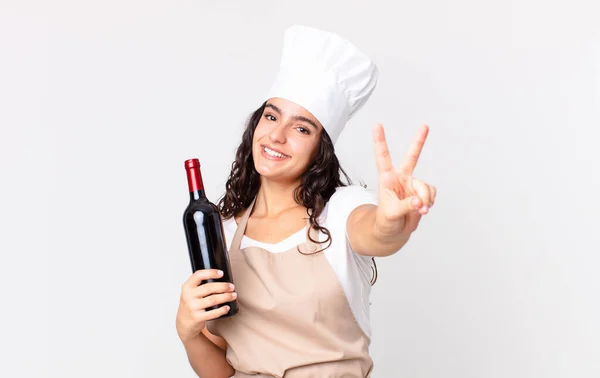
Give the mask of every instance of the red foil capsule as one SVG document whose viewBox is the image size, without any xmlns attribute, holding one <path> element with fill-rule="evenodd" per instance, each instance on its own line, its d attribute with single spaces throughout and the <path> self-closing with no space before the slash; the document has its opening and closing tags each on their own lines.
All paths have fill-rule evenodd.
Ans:
<svg viewBox="0 0 600 378">
<path fill-rule="evenodd" d="M 204 187 L 200 170 L 200 166 L 199 159 L 193 158 L 194 159 L 189 159 L 184 162 L 187 175 L 189 191 L 194 192 L 204 190 Z"/>
</svg>

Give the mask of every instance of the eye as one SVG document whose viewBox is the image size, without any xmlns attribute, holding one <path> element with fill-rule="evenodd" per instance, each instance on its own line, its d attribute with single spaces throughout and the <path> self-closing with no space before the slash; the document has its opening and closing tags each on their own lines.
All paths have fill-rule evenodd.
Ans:
<svg viewBox="0 0 600 378">
<path fill-rule="evenodd" d="M 297 130 L 304 134 L 310 134 L 310 131 L 306 128 L 302 127 L 298 127 Z"/>
<path fill-rule="evenodd" d="M 270 121 L 274 122 L 278 119 L 271 114 L 267 113 L 263 116 Z"/>
</svg>

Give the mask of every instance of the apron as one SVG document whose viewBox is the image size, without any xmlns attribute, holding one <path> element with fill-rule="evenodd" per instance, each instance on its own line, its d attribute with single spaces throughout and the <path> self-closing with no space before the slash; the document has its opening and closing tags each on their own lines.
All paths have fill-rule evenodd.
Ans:
<svg viewBox="0 0 600 378">
<path fill-rule="evenodd" d="M 234 378 L 265 378 L 269 377 L 302 378 L 369 378 L 373 367 L 373 362 L 368 352 L 370 341 L 355 319 L 343 289 L 324 254 L 317 251 L 317 245 L 307 238 L 305 243 L 284 252 L 272 253 L 259 247 L 251 246 L 240 250 L 241 242 L 255 199 L 243 215 L 235 233 L 229 252 L 230 263 L 237 293 L 238 313 L 232 317 L 207 321 L 207 327 L 210 332 L 225 339 L 228 345 L 226 356 L 228 362 L 236 370 Z M 318 241 L 318 233 L 309 224 L 308 228 L 312 238 Z"/>
</svg>

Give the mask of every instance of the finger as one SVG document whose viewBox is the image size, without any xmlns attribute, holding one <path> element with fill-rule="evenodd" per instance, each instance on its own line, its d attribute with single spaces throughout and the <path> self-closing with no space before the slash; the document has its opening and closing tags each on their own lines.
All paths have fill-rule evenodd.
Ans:
<svg viewBox="0 0 600 378">
<path fill-rule="evenodd" d="M 189 291 L 189 295 L 194 298 L 203 298 L 213 294 L 220 294 L 224 293 L 233 292 L 235 287 L 232 283 L 212 282 L 213 283 L 208 283 L 200 285 L 201 286 L 196 287 Z"/>
<path fill-rule="evenodd" d="M 425 142 L 429 131 L 429 127 L 427 125 L 423 125 L 418 129 L 417 134 L 410 146 L 400 165 L 399 170 L 403 173 L 407 175 L 412 176 L 413 173 L 416 166 Z"/>
<path fill-rule="evenodd" d="M 385 172 L 393 170 L 393 166 L 385 137 L 383 126 L 380 124 L 375 124 L 372 131 L 373 137 L 374 146 L 376 162 L 377 167 L 379 172 Z"/>
<path fill-rule="evenodd" d="M 200 313 L 196 313 L 196 316 L 195 316 L 197 320 L 203 322 L 215 319 L 220 317 L 226 314 L 230 311 L 230 306 L 225 306 L 219 307 L 219 308 L 207 311 L 203 311 Z"/>
<path fill-rule="evenodd" d="M 436 193 L 436 187 L 431 185 L 429 186 L 430 190 L 430 208 L 434 205 L 435 201 Z"/>
<path fill-rule="evenodd" d="M 211 295 L 199 300 L 200 307 L 204 309 L 208 309 L 215 306 L 233 301 L 237 298 L 237 293 L 233 292 L 232 293 L 216 294 Z"/>
<path fill-rule="evenodd" d="M 201 269 L 203 270 L 198 270 L 192 274 L 184 284 L 184 287 L 193 288 L 198 286 L 205 280 L 211 279 L 215 279 L 219 278 L 223 276 L 223 272 L 219 270 L 213 269 Z"/>
<path fill-rule="evenodd" d="M 428 185 L 421 181 L 416 179 L 412 180 L 413 187 L 417 195 L 418 195 L 422 202 L 422 206 L 421 210 L 427 211 L 431 202 L 430 190 Z"/>
</svg>

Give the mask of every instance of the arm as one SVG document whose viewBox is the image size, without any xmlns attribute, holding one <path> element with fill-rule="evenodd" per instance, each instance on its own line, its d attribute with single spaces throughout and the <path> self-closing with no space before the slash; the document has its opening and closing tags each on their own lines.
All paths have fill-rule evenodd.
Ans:
<svg viewBox="0 0 600 378">
<path fill-rule="evenodd" d="M 404 159 L 397 169 L 393 166 L 382 126 L 377 124 L 373 129 L 373 134 L 377 166 L 379 175 L 378 192 L 378 205 L 361 205 L 354 209 L 348 217 L 346 228 L 349 241 L 354 251 L 361 255 L 372 256 L 389 256 L 401 249 L 408 241 L 411 235 L 416 229 L 422 216 L 428 213 L 435 200 L 436 192 L 435 187 L 416 179 L 412 175 L 424 144 L 429 130 L 426 126 L 420 128 Z"/>
<path fill-rule="evenodd" d="M 346 227 L 350 244 L 355 252 L 361 255 L 378 257 L 389 256 L 401 249 L 409 240 L 410 234 L 395 233 L 393 229 L 383 230 L 377 226 L 376 217 L 377 206 L 369 204 L 365 204 L 360 206 L 353 210 L 348 219 Z"/>
<path fill-rule="evenodd" d="M 205 378 L 228 378 L 236 374 L 233 368 L 227 361 L 225 355 L 225 351 L 227 347 L 226 342 L 220 337 L 212 335 L 205 327 L 202 332 L 195 337 L 186 340 L 182 340 L 191 366 L 198 377 Z"/>
</svg>

